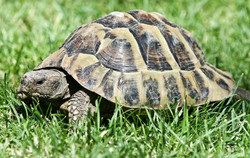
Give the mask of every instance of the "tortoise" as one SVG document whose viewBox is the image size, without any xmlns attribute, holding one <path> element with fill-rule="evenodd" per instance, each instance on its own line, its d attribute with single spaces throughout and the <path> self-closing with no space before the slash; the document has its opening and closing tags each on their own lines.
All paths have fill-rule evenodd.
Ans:
<svg viewBox="0 0 250 158">
<path fill-rule="evenodd" d="M 32 71 L 25 74 L 21 80 L 18 90 L 18 96 L 24 101 L 34 97 L 51 105 L 68 111 L 69 120 L 74 123 L 80 118 L 87 115 L 88 110 L 95 112 L 96 108 L 92 101 L 95 96 L 100 96 L 113 103 L 117 102 L 124 107 L 135 109 L 141 107 L 147 108 L 162 109 L 166 108 L 169 102 L 170 105 L 176 103 L 180 108 L 184 104 L 197 106 L 205 104 L 208 101 L 216 101 L 221 100 L 231 95 L 235 88 L 235 82 L 230 73 L 221 70 L 208 63 L 205 59 L 204 53 L 191 33 L 164 18 L 161 14 L 154 12 L 150 13 L 140 10 L 132 10 L 127 12 L 113 12 L 88 24 L 78 27 L 57 50 L 43 61 Z"/>
</svg>

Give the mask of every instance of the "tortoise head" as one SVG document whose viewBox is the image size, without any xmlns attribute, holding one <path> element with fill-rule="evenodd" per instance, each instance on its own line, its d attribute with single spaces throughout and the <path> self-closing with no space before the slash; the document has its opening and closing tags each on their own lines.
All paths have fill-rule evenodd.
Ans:
<svg viewBox="0 0 250 158">
<path fill-rule="evenodd" d="M 66 76 L 66 74 L 56 69 L 48 69 L 50 70 L 44 69 L 40 69 L 42 70 L 37 70 L 29 72 L 26 73 L 21 80 L 21 82 L 18 88 L 18 97 L 23 100 L 27 100 L 32 98 L 33 97 L 39 100 L 46 101 L 56 100 L 63 99 L 69 95 L 69 90 L 67 81 Z"/>
</svg>

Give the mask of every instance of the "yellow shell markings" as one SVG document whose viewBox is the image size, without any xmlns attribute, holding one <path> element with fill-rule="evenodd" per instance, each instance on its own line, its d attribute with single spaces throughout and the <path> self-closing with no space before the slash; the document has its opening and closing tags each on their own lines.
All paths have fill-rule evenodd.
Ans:
<svg viewBox="0 0 250 158">
<path fill-rule="evenodd" d="M 179 28 L 179 32 L 182 32 L 182 36 L 183 34 L 182 39 L 184 35 L 185 36 L 187 37 L 185 38 L 188 38 L 194 41 L 191 41 L 195 43 L 194 45 L 193 43 L 191 47 L 189 44 L 189 46 L 194 53 L 194 55 L 195 53 L 198 59 L 199 57 L 200 62 L 205 63 L 206 61 L 205 62 L 205 57 L 203 52 L 201 48 L 199 46 L 197 42 L 191 33 L 186 30 L 182 28 Z M 184 39 L 185 43 L 187 43 L 186 39 L 185 41 Z"/>
<path fill-rule="evenodd" d="M 69 56 L 65 55 L 63 60 L 62 63 L 62 68 L 66 70 L 69 74 L 76 75 L 75 73 L 79 71 L 84 68 L 83 65 L 83 63 L 85 67 L 89 66 L 98 62 L 99 62 L 95 57 L 95 56 L 88 54 L 78 54 L 77 57 L 73 56 L 67 57 Z"/>
<path fill-rule="evenodd" d="M 170 31 L 172 32 L 176 35 L 174 36 L 177 36 L 180 42 L 183 43 L 186 50 L 186 52 L 188 55 L 191 61 L 194 63 L 196 69 L 197 68 L 201 67 L 201 65 L 199 61 L 191 49 L 189 45 L 182 35 L 181 34 L 179 30 L 180 29 L 174 28 Z M 165 26 L 169 28 L 171 27 Z"/>
<path fill-rule="evenodd" d="M 135 65 L 138 70 L 145 69 L 147 69 L 147 67 L 143 60 L 139 49 L 136 41 L 133 36 L 129 31 L 127 28 L 116 28 L 118 29 L 113 29 L 112 32 L 113 33 L 117 36 L 117 39 L 126 39 L 131 45 L 131 50 L 133 51 L 131 51 L 134 61 Z"/>
<path fill-rule="evenodd" d="M 159 106 L 163 106 L 162 107 L 166 104 L 166 95 L 164 95 L 163 91 L 166 91 L 164 84 L 163 75 L 162 73 L 151 71 L 147 72 L 142 73 L 142 78 L 141 83 L 142 81 L 142 87 L 144 87 L 143 91 L 145 91 L 145 93 L 143 97 L 145 101 L 145 103 L 150 104 L 156 108 Z M 147 93 L 150 91 L 151 91 L 151 93 Z"/>
<path fill-rule="evenodd" d="M 35 69 L 38 69 L 46 67 L 60 67 L 60 62 L 58 66 L 58 62 L 59 62 L 58 60 L 63 58 L 64 54 L 63 50 L 61 49 L 58 50 L 51 54 L 36 67 Z"/>
<path fill-rule="evenodd" d="M 222 100 L 218 98 L 224 98 L 232 93 L 234 89 L 236 83 L 235 82 L 235 81 L 230 78 L 224 76 L 226 73 L 226 75 L 230 73 L 219 70 L 221 71 L 218 70 L 220 69 L 215 68 L 215 70 L 210 67 L 207 65 L 205 66 L 203 66 L 210 70 L 214 72 L 214 82 L 209 81 L 211 82 L 208 83 L 216 83 L 213 87 L 214 91 L 218 93 L 216 97 L 215 95 L 213 96 L 214 98 L 218 97 L 217 101 L 218 100 Z M 221 92 L 219 93 L 218 89 L 220 89 Z M 219 71 L 221 73 L 219 73 L 215 71 Z M 230 75 L 231 77 L 231 74 Z"/>
<path fill-rule="evenodd" d="M 164 55 L 174 71 L 175 69 L 180 70 L 180 68 L 175 60 L 175 58 L 173 56 L 167 43 L 159 29 L 155 26 L 146 25 L 146 26 L 153 27 L 155 27 L 148 30 L 157 30 L 156 33 L 156 34 L 158 38 L 157 38 L 160 42 L 164 50 Z M 178 29 L 168 25 L 165 25 L 166 30 L 169 30 L 172 35 L 173 35 L 173 33 L 179 37 L 177 38 L 181 38 L 181 41 L 184 42 L 185 42 L 185 47 L 188 48 L 188 47 L 185 41 L 182 36 L 179 36 L 180 32 L 176 30 Z M 154 12 L 148 14 L 150 14 L 150 15 L 160 21 L 163 21 L 158 17 L 164 18 L 161 14 Z M 197 62 L 194 62 L 194 64 L 197 64 Z"/>
<path fill-rule="evenodd" d="M 90 24 L 78 28 L 65 42 L 62 47 L 42 62 L 36 69 L 51 67 L 62 68 L 68 72 L 77 81 L 85 88 L 113 102 L 117 101 L 122 105 L 131 108 L 137 108 L 142 105 L 153 105 L 155 109 L 166 107 L 166 102 L 173 103 L 177 99 L 179 106 L 183 105 L 184 99 L 188 104 L 199 105 L 204 104 L 206 100 L 213 101 L 220 100 L 228 96 L 232 93 L 235 83 L 231 78 L 231 74 L 220 70 L 207 63 L 204 58 L 204 54 L 191 34 L 187 31 L 168 21 L 161 15 L 157 13 L 149 13 L 139 10 L 124 13 L 116 12 L 97 20 Z M 160 23 L 160 25 L 149 24 L 152 22 Z M 169 66 L 165 66 L 165 62 L 169 64 Z"/>
<path fill-rule="evenodd" d="M 167 44 L 167 43 L 159 30 L 156 26 L 147 25 L 145 24 L 141 24 L 142 28 L 148 32 L 150 32 L 160 43 L 163 50 L 162 53 L 165 57 L 167 62 L 169 63 L 173 70 L 179 69 L 177 70 L 181 69 L 180 68 L 176 62 L 172 54 L 171 52 L 170 54 L 170 50 Z"/>
<path fill-rule="evenodd" d="M 177 72 L 170 73 L 153 71 L 140 71 L 142 72 L 137 72 L 123 73 L 119 75 L 115 75 L 119 78 L 118 79 L 117 85 L 113 85 L 116 87 L 113 99 L 117 98 L 118 102 L 122 105 L 132 108 L 137 108 L 141 106 L 143 103 L 143 105 L 148 105 L 149 103 L 148 97 L 152 103 L 155 104 L 154 108 L 164 107 L 166 103 L 167 99 L 166 95 L 164 95 L 165 90 L 164 89 L 165 85 L 164 87 L 163 75 L 168 76 L 171 74 L 176 74 Z M 147 91 L 153 91 L 151 90 L 155 91 L 150 94 L 147 94 Z M 157 89 L 153 89 L 153 87 L 155 88 Z M 134 94 L 136 95 L 131 95 Z"/>
<path fill-rule="evenodd" d="M 198 90 L 198 88 L 191 73 L 187 71 L 182 71 L 180 72 L 181 74 L 180 78 L 182 78 L 182 82 L 184 83 L 182 83 L 184 86 L 184 94 L 185 98 L 184 98 L 187 103 L 194 104 L 195 102 L 199 103 L 200 99 L 200 94 Z M 197 101 L 194 100 L 198 99 L 197 100 Z"/>
<path fill-rule="evenodd" d="M 231 81 L 233 81 L 232 78 L 232 74 L 228 72 L 224 71 L 221 70 L 212 65 L 213 64 L 207 63 L 207 65 L 211 67 L 212 69 L 216 69 L 214 70 L 219 74 L 223 76 L 226 76 L 227 79 L 231 79 Z"/>
<path fill-rule="evenodd" d="M 205 63 L 204 55 L 202 51 L 199 47 L 194 38 L 192 34 L 184 29 L 177 26 L 171 22 L 167 21 L 172 25 L 165 25 L 165 28 L 170 31 L 171 34 L 178 37 L 180 40 L 185 46 L 185 47 L 188 51 L 189 56 L 191 57 L 191 61 L 194 63 L 195 67 L 195 68 L 199 68 L 201 66 L 200 62 L 201 62 Z M 161 15 L 161 14 L 153 12 L 151 15 L 160 21 L 162 21 L 161 19 L 167 20 Z M 194 40 L 191 42 L 193 42 L 197 45 L 193 45 L 193 43 L 188 43 L 184 37 L 183 36 L 183 35 L 192 40 Z M 199 57 L 200 63 L 197 58 L 197 57 Z M 195 53 L 198 56 L 196 57 L 195 58 Z M 194 49 L 194 53 L 193 51 L 192 49 Z M 171 26 L 174 25 L 175 27 Z M 192 46 L 189 45 L 191 44 Z M 192 47 L 194 48 L 191 48 Z"/>
<path fill-rule="evenodd" d="M 130 52 L 133 57 L 134 62 L 137 69 L 139 70 L 143 69 L 147 69 L 147 67 L 142 58 L 139 52 L 141 51 L 139 49 L 137 43 L 133 36 L 129 31 L 127 28 L 117 28 L 112 30 L 111 30 L 108 32 L 117 38 L 114 39 L 106 38 L 101 41 L 101 44 L 99 49 L 97 53 L 97 54 L 101 52 L 100 51 L 104 50 L 109 45 L 115 40 L 120 39 L 126 39 L 127 42 L 130 43 L 131 47 L 131 52 Z M 124 51 L 123 48 L 123 47 L 119 48 L 118 47 L 119 51 Z M 123 61 L 121 64 L 122 64 L 125 62 Z M 110 53 L 112 52 L 108 52 L 106 53 Z M 123 56 L 120 57 L 123 58 Z M 122 53 L 121 55 L 123 55 Z"/>
<path fill-rule="evenodd" d="M 214 100 L 221 100 L 221 99 L 226 97 L 228 94 L 228 92 L 227 91 L 222 89 L 216 84 L 216 82 L 209 80 L 210 79 L 206 77 L 205 74 L 203 74 L 201 70 L 197 70 L 203 78 L 205 82 L 205 85 L 208 87 L 209 91 L 213 91 L 212 92 L 211 94 L 210 92 L 206 99 L 209 100 L 213 99 Z M 221 89 L 221 90 L 220 91 L 217 89 Z M 200 104 L 202 104 L 201 102 Z"/>
</svg>

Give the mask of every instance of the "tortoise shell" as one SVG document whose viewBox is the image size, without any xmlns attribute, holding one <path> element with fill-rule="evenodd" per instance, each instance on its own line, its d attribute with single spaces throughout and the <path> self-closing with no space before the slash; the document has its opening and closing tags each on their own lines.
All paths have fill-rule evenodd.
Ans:
<svg viewBox="0 0 250 158">
<path fill-rule="evenodd" d="M 230 74 L 218 69 L 206 62 L 203 52 L 192 35 L 187 31 L 173 23 L 168 21 L 161 15 L 157 13 L 150 13 L 140 10 L 133 10 L 126 12 L 113 12 L 108 15 L 98 19 L 89 24 L 80 26 L 68 37 L 61 47 L 42 62 L 35 70 L 45 68 L 59 68 L 63 69 L 85 88 L 113 102 L 118 101 L 121 105 L 131 108 L 137 108 L 142 105 L 148 106 L 152 106 L 157 109 L 166 107 L 166 103 L 172 103 L 177 102 L 179 106 L 183 105 L 184 101 L 188 104 L 199 105 L 203 104 L 207 101 L 215 101 L 220 100 L 230 95 L 235 87 L 235 83 Z"/>
</svg>

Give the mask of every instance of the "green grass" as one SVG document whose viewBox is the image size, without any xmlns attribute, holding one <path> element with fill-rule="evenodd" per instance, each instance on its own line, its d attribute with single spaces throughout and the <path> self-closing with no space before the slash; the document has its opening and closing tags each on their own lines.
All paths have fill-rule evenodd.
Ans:
<svg viewBox="0 0 250 158">
<path fill-rule="evenodd" d="M 21 115 L 15 113 L 14 106 L 21 103 L 17 99 L 15 93 L 21 77 L 25 72 L 30 71 L 44 59 L 59 47 L 70 33 L 80 25 L 91 21 L 113 11 L 127 11 L 133 9 L 140 9 L 159 12 L 171 21 L 188 30 L 195 36 L 205 53 L 207 61 L 220 68 L 232 73 L 237 82 L 244 73 L 240 86 L 249 90 L 250 84 L 250 52 L 250 0 L 244 0 L 210 0 L 148 1 L 129 0 L 117 1 L 113 0 L 105 1 L 87 1 L 83 2 L 79 0 L 54 1 L 48 0 L 39 1 L 29 0 L 24 1 L 6 0 L 0 0 L 0 111 L 0 157 L 98 157 L 162 157 L 241 157 L 250 157 L 249 142 L 249 103 L 245 101 L 229 102 L 225 99 L 217 104 L 210 104 L 196 108 L 183 108 L 178 110 L 148 113 L 145 120 L 135 115 L 126 114 L 118 107 L 113 117 L 105 122 L 97 116 L 89 117 L 76 126 L 74 132 L 68 132 L 69 128 L 58 115 L 50 115 L 42 118 L 36 108 L 30 109 L 31 115 L 25 118 Z"/>
</svg>

